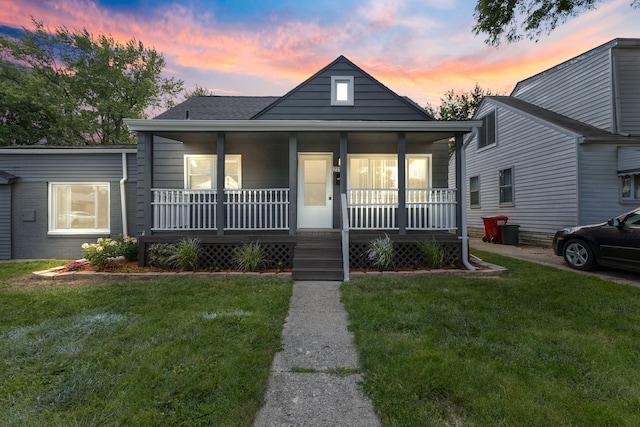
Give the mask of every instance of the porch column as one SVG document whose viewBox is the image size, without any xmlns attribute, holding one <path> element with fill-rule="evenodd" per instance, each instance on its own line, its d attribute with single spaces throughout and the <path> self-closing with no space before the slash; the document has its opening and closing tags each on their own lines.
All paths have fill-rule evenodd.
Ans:
<svg viewBox="0 0 640 427">
<path fill-rule="evenodd" d="M 397 218 L 398 224 L 399 234 L 402 235 L 406 234 L 407 217 L 406 204 L 406 170 L 405 166 L 406 162 L 406 136 L 404 132 L 400 132 L 397 137 L 398 149 L 398 214 Z"/>
<path fill-rule="evenodd" d="M 220 131 L 217 135 L 217 153 L 216 186 L 217 198 L 216 209 L 217 235 L 224 235 L 225 220 L 224 213 L 224 204 L 225 196 L 224 192 L 225 176 L 225 172 L 224 168 L 225 162 L 225 133 Z"/>
<path fill-rule="evenodd" d="M 340 135 L 340 191 L 341 194 L 346 194 L 347 188 L 347 164 L 348 146 L 348 136 L 346 132 L 342 132 Z"/>
<path fill-rule="evenodd" d="M 139 166 L 138 170 L 142 169 L 143 181 L 144 188 L 142 200 L 143 206 L 143 221 L 144 227 L 141 234 L 145 236 L 152 236 L 153 217 L 152 194 L 152 189 L 154 185 L 153 180 L 154 161 L 153 148 L 153 135 L 146 133 L 138 133 L 138 153 L 136 156 L 138 167 L 144 158 L 148 160 L 141 169 Z"/>
<path fill-rule="evenodd" d="M 294 132 L 289 135 L 289 235 L 296 235 L 297 225 L 297 173 L 298 167 L 297 144 L 297 136 Z"/>
<path fill-rule="evenodd" d="M 457 227 L 456 232 L 457 236 L 462 236 L 462 217 L 463 213 L 462 208 L 463 204 L 462 201 L 462 197 L 464 197 L 463 191 L 462 174 L 462 168 L 466 166 L 462 164 L 463 137 L 462 133 L 459 132 L 455 134 L 455 167 L 456 197 L 456 223 Z"/>
</svg>

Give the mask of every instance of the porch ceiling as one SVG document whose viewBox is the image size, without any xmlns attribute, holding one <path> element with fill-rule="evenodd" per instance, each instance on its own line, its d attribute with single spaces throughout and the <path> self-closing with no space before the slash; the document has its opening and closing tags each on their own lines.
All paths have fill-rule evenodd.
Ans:
<svg viewBox="0 0 640 427">
<path fill-rule="evenodd" d="M 204 143 L 212 141 L 212 133 L 223 132 L 339 132 L 391 133 L 404 132 L 408 134 L 419 133 L 421 142 L 433 142 L 453 137 L 458 133 L 468 133 L 482 125 L 482 121 L 330 121 L 284 120 L 157 120 L 124 119 L 130 131 L 149 133 L 154 135 L 187 143 Z"/>
</svg>

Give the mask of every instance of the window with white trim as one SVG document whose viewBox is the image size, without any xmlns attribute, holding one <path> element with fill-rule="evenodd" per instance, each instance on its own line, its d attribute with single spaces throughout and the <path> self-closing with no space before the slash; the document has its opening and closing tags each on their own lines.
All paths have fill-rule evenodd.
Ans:
<svg viewBox="0 0 640 427">
<path fill-rule="evenodd" d="M 110 233 L 110 186 L 108 182 L 85 183 L 53 182 L 48 185 L 48 192 L 49 234 L 71 234 Z"/>
<path fill-rule="evenodd" d="M 331 106 L 354 106 L 354 76 L 331 76 Z"/>
<path fill-rule="evenodd" d="M 215 189 L 217 185 L 216 177 L 217 177 L 217 155 L 185 155 L 185 188 L 190 189 Z M 225 189 L 238 189 L 242 188 L 242 178 L 241 155 L 225 155 Z"/>
<path fill-rule="evenodd" d="M 398 189 L 398 178 L 397 155 L 385 154 L 349 154 L 348 187 L 351 189 Z M 430 167 L 431 159 L 431 155 L 407 155 L 405 168 L 406 172 L 406 185 L 407 189 L 425 189 L 430 187 L 431 183 L 431 172 Z"/>
<path fill-rule="evenodd" d="M 481 118 L 483 123 L 481 127 L 478 132 L 478 149 L 482 148 L 496 144 L 496 115 L 495 111 L 494 111 Z"/>
<path fill-rule="evenodd" d="M 514 183 L 513 176 L 513 168 L 507 168 L 499 171 L 499 202 L 500 206 L 514 206 L 514 191 L 513 187 Z"/>
<path fill-rule="evenodd" d="M 621 191 L 621 200 L 626 201 L 624 200 L 631 201 L 640 200 L 640 174 L 628 174 L 626 175 L 622 175 L 619 177 L 620 181 Z"/>
<path fill-rule="evenodd" d="M 480 208 L 480 187 L 479 176 L 470 177 L 469 182 L 470 206 L 472 208 Z"/>
</svg>

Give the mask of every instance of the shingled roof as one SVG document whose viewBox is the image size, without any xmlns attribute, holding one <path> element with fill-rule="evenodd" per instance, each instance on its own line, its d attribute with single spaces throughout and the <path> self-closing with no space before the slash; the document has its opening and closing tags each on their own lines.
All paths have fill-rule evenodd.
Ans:
<svg viewBox="0 0 640 427">
<path fill-rule="evenodd" d="M 169 110 L 153 118 L 163 120 L 178 120 L 182 119 L 203 120 L 246 120 L 250 119 L 255 115 L 280 98 L 278 97 L 228 96 L 197 96 L 188 99 Z"/>
<path fill-rule="evenodd" d="M 577 134 L 587 138 L 604 138 L 616 136 L 617 135 L 610 132 L 554 112 L 511 96 L 492 96 L 488 98 L 521 111 L 529 114 L 537 118 L 558 126 Z"/>
</svg>

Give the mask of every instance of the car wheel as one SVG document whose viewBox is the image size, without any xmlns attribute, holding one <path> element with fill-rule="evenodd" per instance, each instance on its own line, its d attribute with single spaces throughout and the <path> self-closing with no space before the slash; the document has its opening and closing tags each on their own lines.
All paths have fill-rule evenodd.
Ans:
<svg viewBox="0 0 640 427">
<path fill-rule="evenodd" d="M 580 240 L 575 239 L 567 242 L 565 246 L 564 245 L 563 255 L 565 262 L 572 268 L 585 271 L 593 269 L 594 263 L 594 257 L 593 252 L 589 245 Z"/>
</svg>

